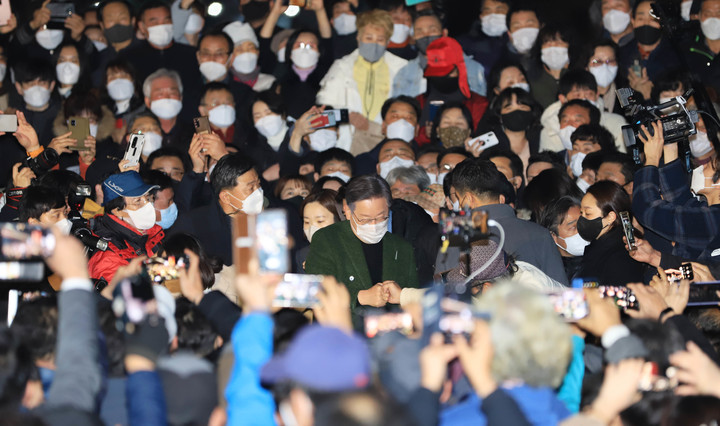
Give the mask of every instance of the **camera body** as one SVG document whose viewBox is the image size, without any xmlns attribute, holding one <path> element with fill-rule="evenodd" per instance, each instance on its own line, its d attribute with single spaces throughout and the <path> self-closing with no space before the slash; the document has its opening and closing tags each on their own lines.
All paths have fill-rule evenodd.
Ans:
<svg viewBox="0 0 720 426">
<path fill-rule="evenodd" d="M 59 155 L 53 148 L 47 148 L 35 157 L 28 157 L 25 161 L 26 166 L 30 168 L 37 177 L 40 177 L 57 165 L 59 161 Z"/>
</svg>

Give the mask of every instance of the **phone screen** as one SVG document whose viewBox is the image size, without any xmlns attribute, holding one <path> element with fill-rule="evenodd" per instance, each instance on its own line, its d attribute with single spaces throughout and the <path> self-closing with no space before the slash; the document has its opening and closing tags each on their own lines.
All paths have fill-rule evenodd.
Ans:
<svg viewBox="0 0 720 426">
<path fill-rule="evenodd" d="M 289 244 L 287 228 L 287 216 L 285 211 L 281 209 L 271 209 L 263 212 L 258 215 L 256 221 L 256 245 L 259 264 L 261 272 L 280 273 L 287 273 L 290 269 L 289 248 Z"/>
<path fill-rule="evenodd" d="M 319 301 L 317 295 L 320 290 L 322 281 L 324 277 L 321 275 L 314 275 L 296 274 L 286 273 L 284 277 L 283 281 L 279 283 L 275 290 L 275 294 L 272 305 L 276 307 L 303 308 L 311 308 L 318 305 Z"/>
<path fill-rule="evenodd" d="M 568 289 L 557 292 L 552 292 L 548 294 L 555 311 L 567 321 L 570 322 L 574 322 L 587 316 L 589 312 L 584 292 L 580 289 Z"/>
<path fill-rule="evenodd" d="M 720 303 L 720 299 L 717 294 L 720 289 L 720 282 L 696 282 L 690 284 L 690 290 L 688 304 L 687 306 L 716 306 Z"/>
<path fill-rule="evenodd" d="M 14 223 L 3 223 L 0 229 L 0 235 L 2 242 L 2 254 L 6 259 L 17 260 L 48 257 L 52 255 L 55 247 L 55 237 L 50 231 L 39 226 L 12 222 Z"/>
</svg>

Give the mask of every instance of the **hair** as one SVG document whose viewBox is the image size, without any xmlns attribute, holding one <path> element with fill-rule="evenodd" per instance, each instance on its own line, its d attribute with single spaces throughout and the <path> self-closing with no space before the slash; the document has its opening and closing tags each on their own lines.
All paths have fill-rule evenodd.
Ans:
<svg viewBox="0 0 720 426">
<path fill-rule="evenodd" d="M 415 165 L 408 167 L 398 167 L 390 171 L 387 176 L 386 180 L 390 186 L 399 181 L 405 184 L 417 185 L 421 191 L 430 185 L 430 180 L 424 169 L 420 166 Z"/>
<path fill-rule="evenodd" d="M 120 196 L 109 201 L 105 201 L 103 204 L 105 214 L 115 214 L 112 212 L 116 209 L 121 210 L 125 209 L 126 205 L 125 198 Z"/>
<path fill-rule="evenodd" d="M 510 8 L 506 16 L 506 25 L 509 31 L 512 16 L 517 13 L 522 12 L 531 12 L 535 14 L 542 27 L 542 21 L 539 14 L 534 1 L 530 0 L 522 0 L 514 3 Z"/>
<path fill-rule="evenodd" d="M 150 0 L 143 3 L 139 10 L 137 15 L 139 20 L 143 20 L 145 12 L 151 9 L 162 8 L 166 9 L 171 14 L 171 10 L 167 3 L 161 0 Z"/>
<path fill-rule="evenodd" d="M 403 103 L 409 105 L 413 110 L 418 121 L 420 120 L 421 110 L 419 102 L 414 98 L 404 95 L 400 95 L 395 97 L 387 99 L 383 104 L 381 110 L 381 116 L 383 121 L 384 121 L 389 110 L 393 104 L 398 103 Z"/>
<path fill-rule="evenodd" d="M 116 70 L 125 72 L 129 74 L 133 83 L 135 87 L 135 92 L 137 92 L 137 82 L 136 80 L 137 76 L 136 71 L 133 65 L 127 60 L 121 57 L 119 57 L 112 60 L 107 63 L 103 77 L 103 85 L 107 87 L 107 74 L 109 70 Z"/>
<path fill-rule="evenodd" d="M 561 94 L 565 96 L 575 88 L 584 89 L 588 89 L 594 92 L 597 92 L 598 88 L 596 80 L 593 74 L 584 69 L 574 69 L 568 71 L 561 76 L 558 85 L 558 94 Z"/>
<path fill-rule="evenodd" d="M 489 100 L 492 101 L 495 96 L 494 89 L 498 87 L 503 71 L 509 68 L 517 68 L 524 76 L 526 81 L 529 82 L 529 79 L 527 73 L 524 68 L 519 62 L 509 61 L 500 61 L 493 66 L 488 77 L 487 83 Z"/>
<path fill-rule="evenodd" d="M 626 183 L 632 182 L 634 179 L 634 174 L 637 168 L 637 166 L 630 155 L 625 153 L 617 152 L 602 152 L 602 160 L 599 166 L 604 163 L 616 163 L 621 165 L 621 172 L 625 179 Z"/>
<path fill-rule="evenodd" d="M 84 50 L 79 47 L 74 41 L 64 41 L 53 50 L 52 61 L 53 64 L 57 65 L 63 48 L 68 47 L 75 49 L 76 53 L 77 53 L 80 70 L 78 81 L 73 85 L 73 89 L 82 88 L 86 90 L 92 87 L 89 83 L 88 73 L 89 69 L 88 58 Z"/>
<path fill-rule="evenodd" d="M 501 157 L 508 159 L 510 162 L 510 166 L 514 177 L 519 176 L 523 177 L 523 163 L 519 156 L 510 150 L 501 148 L 496 146 L 487 149 L 482 152 L 478 158 L 485 160 L 491 160 L 492 158 Z"/>
<path fill-rule="evenodd" d="M 529 128 L 540 127 L 540 120 L 543 110 L 540 104 L 535 100 L 531 94 L 520 88 L 508 87 L 499 93 L 490 104 L 484 120 L 488 123 L 494 125 L 502 125 L 502 108 L 507 105 L 511 104 L 514 96 L 517 104 L 528 106 L 532 115 L 533 119 L 532 123 Z"/>
<path fill-rule="evenodd" d="M 557 388 L 562 382 L 572 355 L 572 343 L 570 329 L 557 314 L 545 296 L 523 287 L 506 283 L 496 285 L 489 289 L 477 301 L 478 308 L 490 314 L 489 326 L 494 353 L 491 369 L 492 375 L 497 382 L 515 379 L 520 379 L 529 386 Z"/>
<path fill-rule="evenodd" d="M 604 127 L 600 125 L 595 125 L 589 124 L 587 125 L 582 125 L 575 130 L 571 136 L 571 141 L 574 142 L 578 140 L 586 141 L 590 141 L 596 144 L 600 145 L 602 152 L 618 151 L 614 141 L 614 136 Z"/>
<path fill-rule="evenodd" d="M 58 309 L 56 297 L 38 297 L 29 301 L 25 301 L 20 303 L 11 327 L 12 331 L 18 338 L 29 350 L 32 356 L 33 361 L 44 360 L 48 360 L 55 353 L 55 349 L 58 331 Z"/>
<path fill-rule="evenodd" d="M 590 169 L 596 172 L 599 168 L 602 163 L 604 154 L 603 151 L 595 151 L 597 152 L 592 152 L 586 155 L 585 159 L 582 162 L 582 169 Z"/>
<path fill-rule="evenodd" d="M 560 198 L 564 196 L 570 196 L 574 198 L 580 199 L 583 195 L 580 189 L 578 188 L 573 179 L 568 176 L 567 172 L 552 168 L 541 172 L 527 185 L 523 194 L 523 199 L 526 206 L 532 211 L 535 218 L 539 218 L 547 207 L 550 206 Z"/>
<path fill-rule="evenodd" d="M 251 159 L 240 153 L 231 153 L 221 158 L 217 163 L 211 175 L 211 184 L 215 194 L 219 195 L 221 191 L 234 188 L 237 184 L 237 178 L 254 169 L 254 165 Z"/>
<path fill-rule="evenodd" d="M 563 112 L 568 108 L 572 106 L 578 106 L 583 108 L 587 110 L 590 118 L 590 124 L 599 125 L 600 121 L 600 110 L 588 101 L 584 99 L 574 99 L 568 101 L 562 105 L 558 113 L 558 120 L 562 116 Z"/>
<path fill-rule="evenodd" d="M 204 314 L 194 304 L 184 297 L 181 297 L 175 300 L 175 317 L 177 324 L 177 348 L 191 350 L 197 357 L 205 357 L 211 354 L 215 349 L 214 345 L 218 335 L 214 330 L 210 322 Z"/>
<path fill-rule="evenodd" d="M 558 227 L 565 219 L 570 208 L 580 206 L 580 199 L 574 197 L 569 195 L 565 195 L 546 205 L 542 212 L 538 217 L 537 223 L 547 229 L 553 234 L 558 235 Z"/>
<path fill-rule="evenodd" d="M 102 22 L 102 14 L 105 7 L 110 4 L 115 3 L 120 3 L 126 6 L 132 19 L 133 15 L 134 17 L 133 8 L 129 1 L 125 0 L 106 0 L 99 5 L 97 9 L 98 20 Z"/>
<path fill-rule="evenodd" d="M 30 350 L 14 334 L 8 327 L 1 327 L 0 332 L 0 406 L 5 411 L 12 413 L 17 411 L 20 404 L 25 393 L 26 384 L 36 370 Z M 15 424 L 27 424 L 22 421 Z M 2 420 L 7 421 L 5 414 Z"/>
<path fill-rule="evenodd" d="M 675 91 L 679 90 L 684 91 L 691 87 L 690 78 L 687 73 L 681 70 L 671 70 L 665 72 L 658 76 L 653 81 L 654 83 L 651 92 L 651 98 L 653 102 L 659 102 L 660 93 L 666 91 Z"/>
<path fill-rule="evenodd" d="M 65 121 L 71 117 L 80 115 L 86 111 L 90 114 L 95 117 L 98 123 L 102 120 L 103 116 L 102 103 L 100 98 L 95 90 L 87 91 L 83 91 L 73 90 L 64 103 L 63 110 Z"/>
<path fill-rule="evenodd" d="M 152 84 L 156 79 L 161 78 L 169 78 L 174 80 L 177 84 L 180 95 L 182 96 L 183 92 L 183 86 L 181 78 L 178 72 L 174 70 L 170 70 L 166 68 L 161 68 L 150 74 L 144 81 L 142 88 L 144 97 L 150 98 L 151 94 L 151 88 Z"/>
<path fill-rule="evenodd" d="M 544 65 L 541 59 L 543 45 L 548 42 L 559 40 L 569 44 L 568 50 L 569 62 L 570 66 L 574 63 L 573 59 L 574 49 L 574 43 L 572 31 L 569 26 L 556 23 L 548 23 L 540 28 L 536 39 L 530 53 L 536 64 L 541 65 L 541 70 Z"/>
<path fill-rule="evenodd" d="M 277 94 L 274 90 L 266 90 L 256 94 L 256 96 L 252 104 L 253 105 L 258 102 L 264 102 L 268 107 L 270 111 L 283 117 L 284 119 L 286 116 L 286 109 L 284 101 L 281 95 Z M 252 114 L 252 108 L 250 108 L 250 123 L 254 122 Z"/>
<path fill-rule="evenodd" d="M 80 175 L 68 170 L 50 170 L 38 179 L 36 183 L 54 190 L 66 197 L 70 194 L 75 192 L 77 185 L 87 183 Z"/>
<path fill-rule="evenodd" d="M 26 222 L 31 218 L 39 220 L 42 214 L 46 213 L 51 210 L 65 207 L 66 203 L 65 198 L 63 194 L 49 187 L 37 185 L 32 185 L 25 189 L 25 190 L 20 202 L 18 210 L 18 219 L 22 222 Z"/>
<path fill-rule="evenodd" d="M 331 148 L 319 153 L 318 154 L 314 164 L 315 172 L 320 174 L 323 166 L 330 161 L 334 161 L 343 162 L 348 164 L 352 172 L 354 168 L 354 156 L 347 151 L 340 148 Z"/>
<path fill-rule="evenodd" d="M 345 199 L 350 209 L 354 211 L 356 202 L 376 198 L 385 198 L 388 208 L 392 205 L 392 197 L 390 188 L 387 182 L 379 176 L 374 175 L 362 175 L 351 179 L 345 187 Z"/>
<path fill-rule="evenodd" d="M 323 176 L 318 179 L 313 185 L 311 190 L 311 194 L 316 193 L 320 191 L 327 190 L 327 189 L 323 187 L 325 183 L 332 181 L 339 183 L 341 186 L 341 192 L 346 184 L 343 180 L 337 177 L 333 176 Z"/>
<path fill-rule="evenodd" d="M 336 425 L 355 426 L 373 425 L 400 426 L 415 424 L 414 420 L 405 407 L 397 403 L 391 398 L 385 397 L 383 393 L 378 390 L 365 390 L 332 394 L 320 399 L 315 407 L 315 426 L 332 426 Z M 363 407 L 363 410 L 358 410 L 357 407 Z"/>
<path fill-rule="evenodd" d="M 144 182 L 151 185 L 157 185 L 158 187 L 150 191 L 150 194 L 155 194 L 160 191 L 170 188 L 174 187 L 172 179 L 167 175 L 157 170 L 149 170 L 145 169 L 141 176 Z"/>
<path fill-rule="evenodd" d="M 228 54 L 231 55 L 234 48 L 234 44 L 231 37 L 223 31 L 218 29 L 216 29 L 209 32 L 205 33 L 200 37 L 198 41 L 197 48 L 199 50 L 202 43 L 206 38 L 213 37 L 222 38 L 227 42 L 228 46 Z"/>
<path fill-rule="evenodd" d="M 45 59 L 33 58 L 19 63 L 14 69 L 14 73 L 16 82 L 21 84 L 36 80 L 49 83 L 54 81 L 56 77 L 55 68 L 51 62 Z"/>
<path fill-rule="evenodd" d="M 390 13 L 384 10 L 377 9 L 373 9 L 369 11 L 361 13 L 357 16 L 356 27 L 359 34 L 365 26 L 371 25 L 378 26 L 384 29 L 386 37 L 389 40 L 393 32 L 393 22 Z"/>
<path fill-rule="evenodd" d="M 416 22 L 419 18 L 426 17 L 430 17 L 436 19 L 439 23 L 442 29 L 444 29 L 445 25 L 443 21 L 438 14 L 437 14 L 431 9 L 427 9 L 418 11 L 414 14 L 413 21 L 413 29 Z"/>
<path fill-rule="evenodd" d="M 507 191 L 506 185 L 512 186 L 507 179 L 496 167 L 491 161 L 471 158 L 458 164 L 453 171 L 452 185 L 458 194 L 464 194 L 469 192 L 481 198 L 496 199 L 501 195 L 505 195 Z"/>
<path fill-rule="evenodd" d="M 560 154 L 552 151 L 542 151 L 537 154 L 531 155 L 528 160 L 528 168 L 533 164 L 539 162 L 546 162 L 552 164 L 553 168 L 557 169 L 561 171 L 566 171 L 566 166 L 564 160 Z"/>
<path fill-rule="evenodd" d="M 589 187 L 586 193 L 593 196 L 596 200 L 596 204 L 602 213 L 603 218 L 613 211 L 616 215 L 615 221 L 611 224 L 611 228 L 617 226 L 621 225 L 619 213 L 627 210 L 632 217 L 631 201 L 629 196 L 622 186 L 612 181 L 603 180 L 596 183 Z"/>
<path fill-rule="evenodd" d="M 412 148 L 412 145 L 408 142 L 402 139 L 396 138 L 394 139 L 386 139 L 378 144 L 377 147 L 378 148 L 377 152 L 380 153 L 385 145 L 392 142 L 400 142 L 410 148 L 414 159 L 416 158 L 415 156 L 415 152 Z"/>
<path fill-rule="evenodd" d="M 274 192 L 275 197 L 279 199 L 282 192 L 287 184 L 291 182 L 300 183 L 302 187 L 303 187 L 309 191 L 312 189 L 312 182 L 305 177 L 297 174 L 282 176 L 277 180 L 275 185 Z"/>
<path fill-rule="evenodd" d="M 432 124 L 431 133 L 431 145 L 442 145 L 438 135 L 438 129 L 441 121 L 444 115 L 447 111 L 455 108 L 459 108 L 472 134 L 473 130 L 473 120 L 472 115 L 468 108 L 463 103 L 450 101 L 443 104 L 437 111 Z"/>
<path fill-rule="evenodd" d="M 284 65 L 287 67 L 290 67 L 292 63 L 291 56 L 292 51 L 292 47 L 295 43 L 300 35 L 304 33 L 312 34 L 318 40 L 318 49 L 319 57 L 324 57 L 326 54 L 325 44 L 319 42 L 322 38 L 318 32 L 314 30 L 307 28 L 303 28 L 294 31 L 287 39 L 285 53 L 285 61 Z"/>
<path fill-rule="evenodd" d="M 205 105 L 205 98 L 208 93 L 218 91 L 224 91 L 228 93 L 232 96 L 232 92 L 229 87 L 225 83 L 219 82 L 209 82 L 203 86 L 201 93 L 199 97 L 200 105 Z M 234 96 L 233 101 L 234 103 Z"/>
<path fill-rule="evenodd" d="M 163 243 L 163 248 L 167 256 L 174 256 L 177 258 L 183 256 L 186 249 L 190 250 L 199 257 L 199 268 L 204 289 L 210 289 L 215 284 L 215 273 L 219 273 L 223 266 L 220 260 L 208 255 L 198 240 L 194 236 L 183 233 L 177 233 L 166 239 Z"/>
<path fill-rule="evenodd" d="M 709 307 L 707 308 L 698 308 L 688 311 L 687 316 L 693 323 L 703 334 L 709 341 L 717 352 L 720 353 L 720 311 L 714 307 Z"/>
<path fill-rule="evenodd" d="M 171 146 L 165 146 L 167 147 L 162 147 L 154 151 L 148 156 L 147 160 L 144 164 L 145 170 L 150 170 L 154 161 L 158 158 L 165 157 L 173 157 L 178 158 L 182 163 L 185 171 L 192 169 L 187 162 L 186 154 L 185 156 L 179 149 Z M 130 125 L 127 126 L 130 128 Z"/>
<path fill-rule="evenodd" d="M 136 114 L 134 114 L 128 119 L 126 129 L 127 127 L 127 132 L 130 132 L 135 123 L 138 119 L 145 118 L 151 118 L 159 125 L 159 119 L 155 114 L 148 110 L 144 110 Z M 158 148 L 161 149 L 163 148 Z"/>
<path fill-rule="evenodd" d="M 581 53 L 582 56 L 580 57 L 578 62 L 584 67 L 590 68 L 590 60 L 595 54 L 596 49 L 600 47 L 605 47 L 610 48 L 613 50 L 616 61 L 619 57 L 619 50 L 618 46 L 615 42 L 610 39 L 598 39 L 588 45 Z M 618 73 L 618 77 L 621 73 Z"/>
<path fill-rule="evenodd" d="M 652 0 L 637 0 L 633 6 L 632 4 L 631 15 L 633 19 L 636 17 L 636 13 L 638 8 L 640 4 L 647 2 L 652 2 Z"/>
<path fill-rule="evenodd" d="M 337 201 L 337 191 L 327 189 L 323 189 L 316 192 L 312 192 L 302 201 L 300 208 L 301 215 L 304 214 L 304 209 L 309 203 L 316 202 L 321 204 L 324 208 L 332 213 L 335 222 L 339 222 L 343 219 L 342 208 Z"/>
<path fill-rule="evenodd" d="M 441 163 L 444 157 L 450 154 L 457 154 L 462 155 L 466 157 L 466 159 L 473 158 L 472 154 L 467 151 L 464 147 L 459 146 L 455 147 L 449 148 L 442 151 L 438 154 L 437 163 L 439 168 Z M 439 172 L 443 172 L 440 169 Z"/>
</svg>

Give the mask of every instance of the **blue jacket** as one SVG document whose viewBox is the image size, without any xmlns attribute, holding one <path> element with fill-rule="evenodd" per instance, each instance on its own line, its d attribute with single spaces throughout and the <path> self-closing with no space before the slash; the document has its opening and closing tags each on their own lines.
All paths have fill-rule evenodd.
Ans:
<svg viewBox="0 0 720 426">
<path fill-rule="evenodd" d="M 129 425 L 158 426 L 163 426 L 167 424 L 167 417 L 165 399 L 161 381 L 157 371 L 139 371 L 129 375 L 126 384 L 126 396 L 128 411 Z"/>
<path fill-rule="evenodd" d="M 584 375 L 585 368 L 584 355 L 585 343 L 583 339 L 576 335 L 572 335 L 573 348 L 573 352 L 571 361 L 568 367 L 568 370 L 561 386 L 557 394 L 558 399 L 563 402 L 570 412 L 574 413 L 578 413 L 580 408 L 582 384 Z"/>
<path fill-rule="evenodd" d="M 415 97 L 426 92 L 427 87 L 425 78 L 423 76 L 423 71 L 427 61 L 425 55 L 419 55 L 414 59 L 410 60 L 404 67 L 400 69 L 395 77 L 392 90 L 393 96 L 406 95 L 411 97 Z M 487 85 L 485 79 L 483 65 L 468 56 L 464 55 L 468 78 L 469 87 L 472 92 L 485 96 L 487 92 Z"/>
</svg>

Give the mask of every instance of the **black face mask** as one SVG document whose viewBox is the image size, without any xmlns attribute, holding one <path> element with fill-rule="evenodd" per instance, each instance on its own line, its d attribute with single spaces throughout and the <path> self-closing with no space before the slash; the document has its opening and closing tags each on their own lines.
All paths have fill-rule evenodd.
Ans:
<svg viewBox="0 0 720 426">
<path fill-rule="evenodd" d="M 516 110 L 511 112 L 501 115 L 502 121 L 503 126 L 509 130 L 517 132 L 527 130 L 533 121 L 533 115 L 531 111 Z"/>
<path fill-rule="evenodd" d="M 108 42 L 112 44 L 116 43 L 120 43 L 124 42 L 128 40 L 132 37 L 134 29 L 132 25 L 127 25 L 117 24 L 105 29 L 103 33 Z"/>
<path fill-rule="evenodd" d="M 285 201 L 290 203 L 297 207 L 298 209 L 299 210 L 302 203 L 304 199 L 304 197 L 300 196 L 296 196 L 285 200 Z"/>
<path fill-rule="evenodd" d="M 452 77 L 445 76 L 441 77 L 427 77 L 428 85 L 432 88 L 441 93 L 450 94 L 459 91 L 459 86 L 458 77 Z"/>
<path fill-rule="evenodd" d="M 600 217 L 590 220 L 582 216 L 577 220 L 577 227 L 578 233 L 580 237 L 587 241 L 591 242 L 595 240 L 599 235 L 602 231 L 604 227 L 602 223 L 602 217 Z"/>
<path fill-rule="evenodd" d="M 652 45 L 656 43 L 661 38 L 662 34 L 661 29 L 647 25 L 643 25 L 635 28 L 634 31 L 634 35 L 637 42 L 644 45 Z"/>
<path fill-rule="evenodd" d="M 246 22 L 251 22 L 263 19 L 267 15 L 269 11 L 269 1 L 263 1 L 251 0 L 250 2 L 242 6 L 242 13 L 245 18 Z"/>
<path fill-rule="evenodd" d="M 440 38 L 440 36 L 428 36 L 415 40 L 415 44 L 419 51 L 423 54 L 425 54 L 428 46 L 434 41 Z"/>
</svg>

